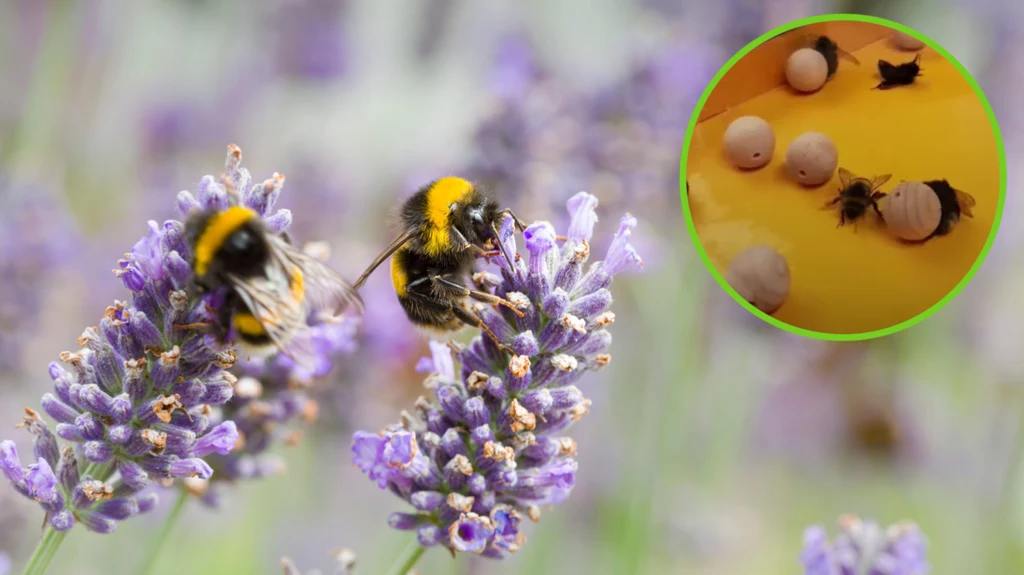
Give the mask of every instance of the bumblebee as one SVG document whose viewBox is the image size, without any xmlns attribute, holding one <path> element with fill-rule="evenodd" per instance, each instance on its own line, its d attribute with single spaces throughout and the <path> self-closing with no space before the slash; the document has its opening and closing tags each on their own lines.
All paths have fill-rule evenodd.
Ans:
<svg viewBox="0 0 1024 575">
<path fill-rule="evenodd" d="M 459 177 L 444 177 L 425 185 L 405 201 L 401 211 L 402 232 L 367 268 L 354 284 L 358 290 L 374 271 L 390 256 L 392 284 L 398 299 L 409 320 L 424 332 L 446 334 L 468 326 L 481 328 L 503 350 L 507 349 L 477 315 L 466 307 L 467 299 L 506 307 L 519 317 L 524 316 L 512 303 L 491 293 L 467 287 L 466 282 L 478 257 L 504 257 L 511 266 L 513 261 L 499 238 L 499 224 L 507 214 L 521 231 L 526 227 L 509 209 L 500 209 L 497 202 L 480 191 L 473 183 Z"/>
<path fill-rule="evenodd" d="M 203 324 L 223 342 L 235 338 L 252 356 L 264 356 L 279 350 L 303 366 L 312 367 L 314 355 L 308 336 L 308 318 L 314 313 L 332 316 L 350 306 L 361 312 L 363 307 L 362 300 L 352 286 L 325 265 L 294 247 L 289 240 L 270 233 L 255 212 L 243 206 L 233 206 L 223 210 L 207 209 L 191 214 L 185 225 L 185 237 L 192 251 L 193 282 L 200 294 L 224 288 L 226 296 L 213 324 Z"/>
<path fill-rule="evenodd" d="M 848 221 L 855 222 L 863 217 L 867 212 L 872 207 L 880 219 L 884 219 L 877 202 L 887 194 L 876 190 L 890 179 L 891 175 L 887 174 L 870 179 L 857 177 L 847 170 L 841 167 L 838 170 L 841 186 L 837 197 L 825 204 L 826 208 L 841 204 L 839 223 L 836 227 L 841 227 Z"/>
<path fill-rule="evenodd" d="M 907 62 L 896 65 L 881 59 L 878 62 L 878 71 L 882 81 L 874 89 L 890 89 L 894 87 L 909 85 L 914 83 L 917 77 L 921 77 L 920 59 L 921 57 L 919 53 L 912 61 Z"/>
<path fill-rule="evenodd" d="M 977 204 L 975 198 L 967 193 L 953 188 L 945 179 L 922 182 L 935 192 L 939 199 L 941 208 L 941 213 L 939 225 L 929 238 L 948 234 L 960 220 L 961 214 L 973 218 L 972 208 Z"/>
<path fill-rule="evenodd" d="M 837 71 L 839 63 L 839 57 L 843 56 L 855 64 L 859 65 L 860 63 L 856 57 L 840 48 L 834 40 L 824 35 L 809 38 L 807 42 L 811 48 L 820 53 L 824 58 L 827 64 L 827 79 L 831 79 Z"/>
</svg>

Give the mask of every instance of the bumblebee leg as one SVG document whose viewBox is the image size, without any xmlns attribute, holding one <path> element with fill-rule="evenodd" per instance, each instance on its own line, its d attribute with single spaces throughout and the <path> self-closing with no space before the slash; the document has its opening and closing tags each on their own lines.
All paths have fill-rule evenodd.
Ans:
<svg viewBox="0 0 1024 575">
<path fill-rule="evenodd" d="M 502 252 L 499 250 L 486 250 L 479 246 L 474 245 L 470 246 L 476 251 L 478 257 L 491 258 L 496 257 L 502 255 Z"/>
<path fill-rule="evenodd" d="M 500 341 L 495 333 L 476 315 L 460 306 L 453 306 L 452 311 L 457 318 L 471 327 L 480 328 L 495 344 L 501 351 L 514 355 L 514 352 Z"/>
<path fill-rule="evenodd" d="M 874 208 L 874 213 L 878 214 L 880 219 L 883 221 L 886 221 L 886 216 L 882 215 L 882 211 L 879 207 L 879 199 L 886 196 L 886 194 L 881 192 L 882 191 L 877 191 L 871 194 L 871 208 Z"/>
<path fill-rule="evenodd" d="M 833 206 L 842 200 L 842 196 L 838 196 L 833 199 L 827 202 L 823 205 L 823 208 L 828 208 Z"/>
<path fill-rule="evenodd" d="M 464 297 L 469 297 L 478 301 L 494 305 L 500 305 L 504 306 L 521 318 L 526 315 L 517 309 L 511 302 L 492 294 L 471 289 L 463 285 L 440 276 L 434 276 L 430 279 L 437 284 L 439 284 L 445 288 L 458 291 Z"/>
<path fill-rule="evenodd" d="M 212 322 L 196 322 L 198 323 L 180 324 L 174 324 L 173 327 L 178 329 L 193 330 L 197 330 L 204 331 L 212 329 L 215 324 Z"/>
<path fill-rule="evenodd" d="M 470 249 L 477 247 L 470 243 L 462 234 L 457 228 L 451 227 L 449 231 L 454 233 L 454 238 L 463 250 Z"/>
</svg>

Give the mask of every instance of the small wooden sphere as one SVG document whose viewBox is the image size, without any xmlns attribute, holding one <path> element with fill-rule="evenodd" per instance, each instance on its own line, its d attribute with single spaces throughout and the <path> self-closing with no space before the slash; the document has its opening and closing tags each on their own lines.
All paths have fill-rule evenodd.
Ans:
<svg viewBox="0 0 1024 575">
<path fill-rule="evenodd" d="M 920 40 L 902 32 L 896 32 L 891 36 L 891 41 L 894 46 L 900 49 L 910 51 L 916 51 L 924 48 L 925 44 Z"/>
<path fill-rule="evenodd" d="M 775 135 L 770 125 L 760 117 L 752 116 L 743 116 L 732 121 L 727 128 L 723 136 L 725 152 L 730 161 L 739 168 L 746 169 L 760 168 L 769 162 L 774 154 L 775 142 Z"/>
<path fill-rule="evenodd" d="M 911 241 L 924 240 L 936 230 L 940 222 L 942 209 L 938 195 L 928 186 L 919 182 L 901 182 L 879 203 L 883 213 L 887 228 L 892 234 L 901 239 Z"/>
<path fill-rule="evenodd" d="M 771 314 L 780 308 L 788 296 L 790 289 L 790 272 L 788 264 L 784 257 L 771 247 L 762 245 L 749 248 L 735 257 L 727 270 L 726 281 L 739 295 L 764 313 Z"/>
<path fill-rule="evenodd" d="M 807 93 L 819 90 L 826 82 L 828 75 L 828 65 L 824 56 L 819 52 L 810 48 L 803 48 L 793 52 L 787 60 L 786 71 L 787 82 L 796 90 Z"/>
<path fill-rule="evenodd" d="M 831 179 L 838 165 L 838 152 L 834 144 L 825 134 L 814 132 L 807 132 L 797 137 L 788 147 L 785 158 L 785 167 L 790 177 L 801 184 L 807 186 L 815 186 L 823 184 Z"/>
</svg>

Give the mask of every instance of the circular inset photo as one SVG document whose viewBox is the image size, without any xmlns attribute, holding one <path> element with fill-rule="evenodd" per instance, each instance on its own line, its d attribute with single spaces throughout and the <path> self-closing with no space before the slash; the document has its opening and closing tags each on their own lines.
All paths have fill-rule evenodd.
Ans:
<svg viewBox="0 0 1024 575">
<path fill-rule="evenodd" d="M 681 190 L 688 227 L 702 258 L 720 285 L 752 313 L 785 330 L 820 339 L 859 340 L 890 334 L 915 324 L 948 303 L 978 269 L 996 234 L 1005 196 L 1005 163 L 1002 140 L 991 108 L 974 79 L 948 52 L 924 36 L 895 22 L 859 15 L 829 15 L 797 21 L 760 37 L 731 59 L 706 89 L 690 124 L 681 161 Z"/>
</svg>

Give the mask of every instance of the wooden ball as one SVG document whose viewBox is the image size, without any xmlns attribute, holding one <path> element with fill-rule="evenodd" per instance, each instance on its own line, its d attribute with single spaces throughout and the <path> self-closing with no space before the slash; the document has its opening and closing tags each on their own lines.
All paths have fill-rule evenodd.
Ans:
<svg viewBox="0 0 1024 575">
<path fill-rule="evenodd" d="M 816 50 L 809 48 L 803 48 L 793 52 L 787 60 L 786 71 L 787 82 L 796 90 L 807 93 L 819 90 L 826 82 L 828 75 L 828 66 L 825 57 Z"/>
<path fill-rule="evenodd" d="M 921 50 L 926 45 L 920 40 L 907 34 L 900 32 L 895 32 L 891 37 L 891 41 L 894 46 L 902 50 L 913 51 Z"/>
<path fill-rule="evenodd" d="M 771 247 L 761 245 L 749 248 L 735 257 L 727 270 L 726 281 L 741 297 L 765 313 L 771 314 L 778 310 L 787 298 L 790 288 L 790 272 L 788 264 L 784 257 Z"/>
<path fill-rule="evenodd" d="M 726 155 L 733 164 L 742 169 L 752 169 L 761 167 L 768 163 L 774 154 L 775 142 L 775 135 L 770 125 L 760 117 L 752 116 L 743 116 L 732 121 L 727 128 L 723 137 Z"/>
<path fill-rule="evenodd" d="M 887 229 L 898 238 L 910 241 L 919 241 L 927 238 L 937 229 L 941 218 L 941 204 L 937 194 L 928 186 L 919 182 L 901 182 L 880 203 Z"/>
<path fill-rule="evenodd" d="M 831 179 L 838 165 L 838 152 L 832 141 L 825 134 L 814 132 L 807 132 L 797 137 L 788 147 L 785 158 L 785 167 L 790 177 L 799 183 L 806 186 L 815 186 L 823 184 Z"/>
</svg>

